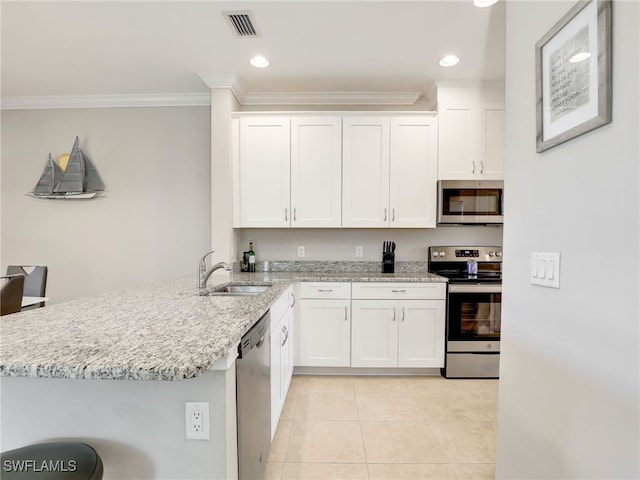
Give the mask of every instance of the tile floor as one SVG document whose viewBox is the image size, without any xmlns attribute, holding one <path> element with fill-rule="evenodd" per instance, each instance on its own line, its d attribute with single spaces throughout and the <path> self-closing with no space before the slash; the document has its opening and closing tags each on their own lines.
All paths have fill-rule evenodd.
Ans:
<svg viewBox="0 0 640 480">
<path fill-rule="evenodd" d="M 370 377 L 348 376 L 310 376 L 294 375 L 271 449 L 264 480 L 292 480 L 315 479 L 331 480 L 390 479 L 494 479 L 498 387 L 498 380 L 452 380 L 439 377 Z"/>
</svg>

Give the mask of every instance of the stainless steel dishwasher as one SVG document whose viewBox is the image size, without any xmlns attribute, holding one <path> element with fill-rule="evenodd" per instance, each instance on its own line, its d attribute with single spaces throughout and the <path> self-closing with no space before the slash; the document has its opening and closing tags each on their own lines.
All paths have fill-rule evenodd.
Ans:
<svg viewBox="0 0 640 480">
<path fill-rule="evenodd" d="M 270 311 L 266 312 L 242 338 L 238 350 L 239 355 L 236 361 L 237 424 L 238 444 L 238 471 L 240 480 L 262 480 L 271 443 L 270 367 Z"/>
</svg>

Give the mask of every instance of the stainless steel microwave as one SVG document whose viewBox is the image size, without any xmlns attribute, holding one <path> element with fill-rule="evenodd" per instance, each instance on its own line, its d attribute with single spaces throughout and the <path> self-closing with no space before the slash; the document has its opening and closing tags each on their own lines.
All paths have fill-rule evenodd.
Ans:
<svg viewBox="0 0 640 480">
<path fill-rule="evenodd" d="M 503 224 L 503 198 L 504 184 L 503 180 L 439 180 L 438 185 L 438 214 L 437 223 L 441 225 L 454 224 L 460 225 L 473 224 Z"/>
</svg>

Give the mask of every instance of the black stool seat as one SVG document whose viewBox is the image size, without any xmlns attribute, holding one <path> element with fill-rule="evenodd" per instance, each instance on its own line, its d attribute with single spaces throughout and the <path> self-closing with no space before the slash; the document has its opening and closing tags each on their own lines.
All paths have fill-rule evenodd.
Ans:
<svg viewBox="0 0 640 480">
<path fill-rule="evenodd" d="M 9 480 L 101 480 L 103 475 L 103 466 L 101 458 L 91 446 L 82 443 L 68 442 L 55 442 L 30 445 L 1 453 L 1 466 L 0 479 Z"/>
</svg>

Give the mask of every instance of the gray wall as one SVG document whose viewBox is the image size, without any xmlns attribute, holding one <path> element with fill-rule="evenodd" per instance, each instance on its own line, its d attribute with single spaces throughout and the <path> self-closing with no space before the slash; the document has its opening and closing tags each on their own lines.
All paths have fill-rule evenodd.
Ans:
<svg viewBox="0 0 640 480">
<path fill-rule="evenodd" d="M 613 1 L 613 123 L 538 155 L 535 151 L 535 44 L 576 2 L 509 2 L 507 7 L 506 98 L 506 211 L 504 231 L 505 262 L 504 267 L 503 324 L 496 477 L 502 479 L 532 478 L 563 479 L 587 478 L 628 479 L 640 477 L 639 312 L 639 133 L 639 44 L 640 4 L 636 1 Z M 530 252 L 561 252 L 560 289 L 543 288 L 529 284 Z"/>
<path fill-rule="evenodd" d="M 482 227 L 461 227 L 451 226 L 432 229 L 242 229 L 237 252 L 241 259 L 242 251 L 247 251 L 249 241 L 253 241 L 257 260 L 300 260 L 323 261 L 382 261 L 382 241 L 395 241 L 397 245 L 396 252 L 396 261 L 422 261 L 426 263 L 428 259 L 428 246 L 443 245 L 502 245 L 503 228 L 494 226 Z M 355 258 L 355 246 L 363 246 L 364 254 L 362 258 Z M 305 258 L 297 258 L 297 246 L 305 246 Z"/>
<path fill-rule="evenodd" d="M 172 107 L 168 108 L 116 108 L 2 111 L 0 267 L 4 270 L 8 264 L 47 264 L 50 270 L 47 292 L 52 304 L 96 293 L 195 273 L 198 259 L 209 247 L 211 241 L 210 202 L 210 109 L 206 107 Z M 108 188 L 103 198 L 81 201 L 35 199 L 25 195 L 37 182 L 49 153 L 56 159 L 59 155 L 70 152 L 75 136 L 79 136 L 81 146 L 96 166 Z"/>
</svg>

